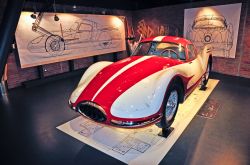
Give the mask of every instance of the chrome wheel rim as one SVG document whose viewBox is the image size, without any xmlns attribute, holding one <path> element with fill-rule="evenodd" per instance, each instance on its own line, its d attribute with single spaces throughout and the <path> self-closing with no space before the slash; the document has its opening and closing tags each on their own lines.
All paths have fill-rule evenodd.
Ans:
<svg viewBox="0 0 250 165">
<path fill-rule="evenodd" d="M 173 117 L 176 111 L 178 102 L 178 92 L 175 90 L 173 90 L 170 94 L 170 95 L 167 101 L 165 115 L 166 121 L 168 121 L 172 120 Z"/>
<path fill-rule="evenodd" d="M 206 80 L 208 80 L 210 71 L 210 65 L 208 65 L 205 75 Z"/>
</svg>

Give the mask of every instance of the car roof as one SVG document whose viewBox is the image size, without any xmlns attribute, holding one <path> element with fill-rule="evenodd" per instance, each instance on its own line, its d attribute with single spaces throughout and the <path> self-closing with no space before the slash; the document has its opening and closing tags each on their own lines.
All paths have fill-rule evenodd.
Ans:
<svg viewBox="0 0 250 165">
<path fill-rule="evenodd" d="M 184 38 L 173 36 L 156 36 L 158 37 L 153 37 L 144 39 L 140 42 L 149 42 L 153 41 L 158 42 L 170 42 L 183 45 L 185 47 L 187 46 L 185 45 L 192 44 L 190 41 Z"/>
</svg>

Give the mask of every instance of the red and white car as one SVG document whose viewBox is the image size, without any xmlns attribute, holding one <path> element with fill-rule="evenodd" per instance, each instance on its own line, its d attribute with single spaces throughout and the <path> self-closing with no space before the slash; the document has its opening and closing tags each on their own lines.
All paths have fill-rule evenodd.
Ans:
<svg viewBox="0 0 250 165">
<path fill-rule="evenodd" d="M 205 47 L 202 52 L 197 53 L 196 49 L 190 41 L 183 38 L 167 36 L 160 36 L 142 40 L 132 55 L 132 56 L 114 63 L 105 61 L 96 63 L 89 67 L 82 77 L 77 87 L 72 94 L 69 100 L 71 108 L 86 117 L 98 122 L 114 126 L 132 128 L 145 126 L 157 122 L 161 122 L 163 128 L 168 128 L 173 122 L 180 103 L 184 102 L 185 98 L 200 84 L 204 88 L 208 80 L 212 62 L 212 57 L 210 51 Z"/>
</svg>

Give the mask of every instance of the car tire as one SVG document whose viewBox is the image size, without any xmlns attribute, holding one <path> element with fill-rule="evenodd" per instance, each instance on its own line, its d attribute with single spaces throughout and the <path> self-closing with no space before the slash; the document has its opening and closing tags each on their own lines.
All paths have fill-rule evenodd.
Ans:
<svg viewBox="0 0 250 165">
<path fill-rule="evenodd" d="M 209 61 L 208 63 L 205 74 L 202 76 L 201 84 L 201 88 L 199 89 L 203 90 L 206 89 L 206 86 L 210 76 L 211 68 L 211 64 Z"/>
<path fill-rule="evenodd" d="M 163 102 L 163 113 L 161 121 L 161 124 L 162 128 L 166 130 L 170 128 L 171 125 L 174 121 L 174 119 L 176 115 L 179 105 L 180 99 L 181 89 L 178 84 L 177 86 L 174 82 L 170 87 L 168 91 L 166 93 L 165 98 Z"/>
</svg>

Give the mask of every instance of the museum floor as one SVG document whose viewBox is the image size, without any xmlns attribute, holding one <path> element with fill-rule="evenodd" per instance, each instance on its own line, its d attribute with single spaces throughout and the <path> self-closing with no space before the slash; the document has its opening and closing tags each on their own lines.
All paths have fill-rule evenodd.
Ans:
<svg viewBox="0 0 250 165">
<path fill-rule="evenodd" d="M 27 88 L 16 88 L 8 92 L 8 98 L 0 98 L 0 124 L 1 134 L 0 139 L 1 147 L 1 164 L 66 164 L 85 164 L 123 164 L 123 163 L 87 145 L 56 129 L 57 126 L 66 122 L 74 118 L 79 115 L 69 109 L 67 102 L 69 96 L 80 77 L 76 77 L 60 80 L 39 86 Z M 217 114 L 214 119 L 207 119 L 196 115 L 184 132 L 160 164 L 182 165 L 184 164 L 201 165 L 199 164 L 208 165 L 214 164 L 219 165 L 250 165 L 250 119 L 250 110 L 249 106 L 250 102 L 250 80 L 217 74 L 212 74 L 213 78 L 220 79 L 219 83 L 209 98 L 217 101 L 221 105 Z"/>
</svg>

